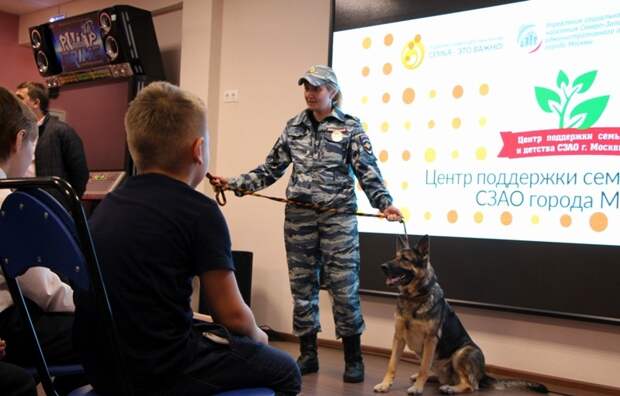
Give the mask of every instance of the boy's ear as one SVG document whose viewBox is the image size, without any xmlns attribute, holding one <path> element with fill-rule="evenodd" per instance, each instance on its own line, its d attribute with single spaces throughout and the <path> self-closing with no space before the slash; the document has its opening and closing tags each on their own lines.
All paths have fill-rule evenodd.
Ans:
<svg viewBox="0 0 620 396">
<path fill-rule="evenodd" d="M 22 129 L 17 133 L 14 144 L 11 145 L 11 152 L 12 154 L 16 153 L 20 151 L 23 145 L 25 137 L 26 137 L 26 131 Z"/>
<path fill-rule="evenodd" d="M 204 151 L 204 137 L 198 137 L 193 141 L 192 146 L 192 158 L 194 162 L 198 162 L 199 164 L 203 164 L 204 160 L 203 149 Z"/>
</svg>

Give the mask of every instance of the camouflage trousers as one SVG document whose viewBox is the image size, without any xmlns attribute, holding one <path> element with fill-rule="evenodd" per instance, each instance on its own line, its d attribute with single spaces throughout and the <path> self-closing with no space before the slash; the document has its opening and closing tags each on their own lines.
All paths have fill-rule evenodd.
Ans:
<svg viewBox="0 0 620 396">
<path fill-rule="evenodd" d="M 314 210 L 286 205 L 284 230 L 290 285 L 294 303 L 293 316 L 293 330 L 295 335 L 300 336 L 320 331 L 321 327 L 319 317 L 319 293 L 322 273 L 324 284 L 331 297 L 337 338 L 361 334 L 365 327 L 361 310 L 359 292 L 359 242 L 356 217 L 350 214 L 318 213 Z"/>
</svg>

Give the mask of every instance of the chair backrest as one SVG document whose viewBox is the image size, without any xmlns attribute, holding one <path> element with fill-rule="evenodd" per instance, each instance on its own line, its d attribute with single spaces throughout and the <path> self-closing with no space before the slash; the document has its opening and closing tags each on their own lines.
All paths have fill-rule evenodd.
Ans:
<svg viewBox="0 0 620 396">
<path fill-rule="evenodd" d="M 47 395 L 56 395 L 44 353 L 41 347 L 24 298 L 16 278 L 32 267 L 46 267 L 56 273 L 70 284 L 76 293 L 88 294 L 101 323 L 105 326 L 106 341 L 114 360 L 114 367 L 110 367 L 111 377 L 120 388 L 114 393 L 123 396 L 132 394 L 131 386 L 127 379 L 112 313 L 84 213 L 78 197 L 68 183 L 61 179 L 53 178 L 8 179 L 0 180 L 0 189 L 11 188 L 16 190 L 4 200 L 0 214 L 0 261 L 10 292 L 28 328 L 35 348 L 38 372 Z M 71 215 L 49 194 L 38 188 L 54 188 L 64 195 L 71 204 Z"/>
<path fill-rule="evenodd" d="M 89 286 L 88 273 L 85 266 L 85 260 L 77 243 L 70 230 L 66 221 L 71 220 L 65 216 L 63 220 L 55 211 L 31 194 L 32 191 L 15 191 L 7 197 L 2 205 L 2 215 L 0 221 L 0 251 L 2 255 L 4 272 L 7 278 L 16 278 L 32 267 L 46 267 L 69 280 L 72 287 L 88 290 Z"/>
</svg>

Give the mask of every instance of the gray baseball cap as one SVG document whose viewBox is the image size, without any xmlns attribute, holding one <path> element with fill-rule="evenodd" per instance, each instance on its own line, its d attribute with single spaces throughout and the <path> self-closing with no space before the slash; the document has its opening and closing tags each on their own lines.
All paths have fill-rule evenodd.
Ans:
<svg viewBox="0 0 620 396">
<path fill-rule="evenodd" d="M 339 90 L 340 89 L 338 83 L 336 75 L 333 70 L 333 69 L 328 66 L 324 65 L 314 65 L 307 70 L 304 75 L 300 77 L 298 81 L 298 85 L 302 85 L 305 80 L 310 84 L 314 86 L 318 86 L 326 84 L 330 84 Z"/>
</svg>

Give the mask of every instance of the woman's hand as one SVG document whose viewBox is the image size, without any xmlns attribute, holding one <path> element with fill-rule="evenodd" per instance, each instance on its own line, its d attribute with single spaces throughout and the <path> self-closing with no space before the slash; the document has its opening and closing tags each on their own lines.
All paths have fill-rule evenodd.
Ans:
<svg viewBox="0 0 620 396">
<path fill-rule="evenodd" d="M 392 205 L 391 205 L 386 208 L 382 212 L 388 221 L 398 221 L 402 220 L 403 216 L 398 208 Z"/>
<path fill-rule="evenodd" d="M 216 190 L 220 189 L 224 190 L 228 188 L 228 181 L 226 178 L 219 176 L 215 176 L 208 174 L 207 176 L 211 185 L 213 186 L 214 190 Z"/>
</svg>

